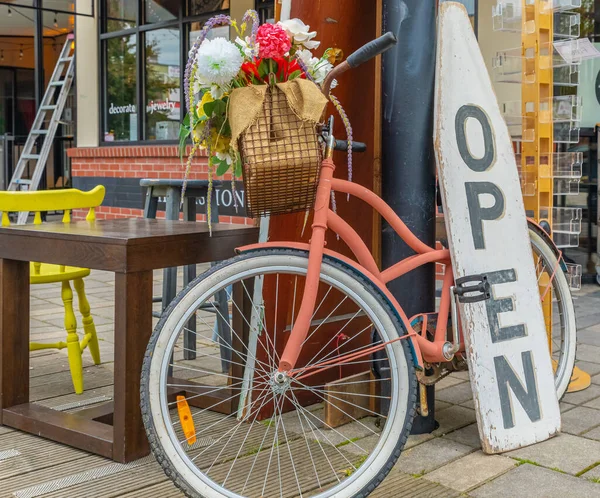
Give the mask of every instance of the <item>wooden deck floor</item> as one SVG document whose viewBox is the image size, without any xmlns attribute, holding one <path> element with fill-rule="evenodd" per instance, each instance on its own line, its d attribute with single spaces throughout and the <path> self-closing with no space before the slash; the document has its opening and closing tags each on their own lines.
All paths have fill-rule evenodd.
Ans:
<svg viewBox="0 0 600 498">
<path fill-rule="evenodd" d="M 126 497 L 130 498 L 153 497 L 167 498 L 183 496 L 168 479 L 152 456 L 124 465 L 28 434 L 0 426 L 0 497 L 32 498 L 37 497 L 90 498 Z M 113 393 L 113 345 L 112 334 L 114 289 L 111 275 L 95 271 L 86 281 L 89 298 L 101 341 L 102 364 L 94 367 L 88 352 L 84 353 L 84 369 L 85 393 L 79 396 L 73 393 L 66 352 L 49 350 L 31 353 L 31 401 L 59 411 L 73 411 L 111 400 Z M 62 314 L 59 286 L 38 286 L 32 290 L 32 339 L 37 341 L 63 339 Z M 457 492 L 426 480 L 417 478 L 394 469 L 391 474 L 372 496 L 376 497 L 457 497 Z M 160 293 L 160 273 L 156 273 L 155 292 Z"/>
</svg>

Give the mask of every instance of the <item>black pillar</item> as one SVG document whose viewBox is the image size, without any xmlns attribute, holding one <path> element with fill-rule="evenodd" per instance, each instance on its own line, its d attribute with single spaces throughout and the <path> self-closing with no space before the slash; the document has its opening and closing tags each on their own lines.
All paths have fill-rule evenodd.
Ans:
<svg viewBox="0 0 600 498">
<path fill-rule="evenodd" d="M 34 66 L 35 92 L 36 106 L 36 110 L 38 109 L 43 98 L 45 89 L 44 74 L 43 38 L 43 0 L 33 0 L 34 14 Z"/>
<path fill-rule="evenodd" d="M 433 116 L 436 40 L 436 12 L 437 0 L 384 0 L 384 31 L 392 31 L 397 35 L 398 45 L 383 55 L 382 172 L 382 197 L 402 219 L 413 233 L 426 244 L 433 246 L 435 242 L 435 171 L 433 145 Z M 390 283 L 389 288 L 409 317 L 417 313 L 435 311 L 435 268 L 432 264 L 420 268 Z M 390 226 L 384 223 L 382 237 L 382 262 L 384 269 L 414 253 L 395 233 Z M 428 386 L 429 414 L 426 418 L 417 413 L 413 426 L 413 433 L 431 432 L 435 429 L 434 408 L 434 388 Z"/>
</svg>

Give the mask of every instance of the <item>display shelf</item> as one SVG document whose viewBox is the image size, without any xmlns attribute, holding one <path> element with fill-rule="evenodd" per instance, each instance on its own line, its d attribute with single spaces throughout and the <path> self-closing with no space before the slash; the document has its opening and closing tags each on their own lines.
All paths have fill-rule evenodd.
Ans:
<svg viewBox="0 0 600 498">
<path fill-rule="evenodd" d="M 506 50 L 498 51 L 492 60 L 492 74 L 494 81 L 499 83 L 532 84 L 536 82 L 535 59 L 533 53 L 523 54 L 523 49 L 520 47 Z M 579 82 L 579 78 L 580 64 L 566 64 L 564 60 L 556 53 L 556 57 L 546 57 L 545 66 L 552 65 L 553 70 L 553 80 L 555 86 L 567 86 L 571 87 L 578 86 Z M 556 67 L 552 64 L 557 63 Z"/>
<path fill-rule="evenodd" d="M 536 25 L 534 19 L 527 19 L 523 23 L 523 11 L 522 0 L 498 0 L 496 5 L 492 6 L 492 25 L 494 31 L 499 31 L 528 34 L 533 34 L 536 30 Z M 578 13 L 568 11 L 579 7 L 570 7 L 568 2 L 559 3 L 559 7 L 553 8 L 553 3 L 550 0 L 542 2 L 544 11 L 550 12 L 554 9 L 554 27 L 553 29 L 554 37 L 562 39 L 569 38 L 578 38 L 580 35 L 580 25 L 581 19 Z M 533 2 L 527 1 L 527 5 Z"/>
<path fill-rule="evenodd" d="M 579 247 L 579 233 L 562 233 L 558 232 L 553 234 L 553 238 L 552 236 L 553 241 L 557 248 L 561 249 Z"/>
<path fill-rule="evenodd" d="M 582 272 L 582 266 L 578 264 L 565 263 L 567 269 L 566 274 L 567 280 L 571 289 L 574 290 L 581 290 Z"/>
<path fill-rule="evenodd" d="M 492 6 L 492 12 L 493 30 L 496 31 L 517 32 L 521 33 L 524 30 L 529 33 L 533 33 L 535 30 L 535 21 L 529 21 L 524 25 L 522 21 L 522 0 L 498 0 L 495 6 Z"/>
<path fill-rule="evenodd" d="M 573 122 L 561 122 L 553 124 L 553 142 L 556 143 L 574 144 L 579 142 L 580 130 L 579 126 Z"/>
<path fill-rule="evenodd" d="M 539 63 L 540 69 L 558 68 L 568 66 L 575 64 L 581 64 L 582 58 L 581 43 L 579 39 L 560 39 L 552 42 L 540 43 L 539 48 Z M 536 58 L 535 50 L 529 47 L 524 54 L 529 58 Z"/>
<path fill-rule="evenodd" d="M 554 195 L 574 195 L 579 193 L 579 187 L 582 174 L 582 168 L 583 154 L 579 152 L 574 153 L 562 152 L 540 157 L 539 173 L 537 173 L 534 156 L 526 156 L 524 163 L 522 154 L 518 153 L 515 156 L 520 178 L 523 196 L 532 196 L 536 194 L 536 186 L 538 174 L 540 178 L 550 178 L 554 179 Z"/>
<path fill-rule="evenodd" d="M 519 84 L 526 83 L 535 83 L 536 77 L 534 60 L 523 55 L 521 47 L 497 52 L 492 61 L 492 74 L 494 82 L 509 83 L 515 83 Z"/>
<path fill-rule="evenodd" d="M 556 12 L 573 10 L 581 8 L 582 4 L 582 0 L 544 0 L 540 2 L 542 5 L 542 11 L 552 11 Z M 526 0 L 528 4 L 532 0 Z"/>
<path fill-rule="evenodd" d="M 554 15 L 554 27 L 553 31 L 555 39 L 577 39 L 580 35 L 580 30 L 581 18 L 579 13 L 571 12 L 556 12 Z"/>
<path fill-rule="evenodd" d="M 552 234 L 562 233 L 567 234 L 579 234 L 581 230 L 582 209 L 575 207 L 540 207 L 540 219 L 544 219 L 549 220 L 551 215 Z"/>
<path fill-rule="evenodd" d="M 582 100 L 580 96 L 570 95 L 564 96 L 556 96 L 550 99 L 540 99 L 539 119 L 540 123 L 577 123 L 581 120 Z M 526 112 L 534 112 L 533 103 L 526 102 Z"/>
<path fill-rule="evenodd" d="M 523 116 L 522 112 L 521 101 L 508 101 L 500 104 L 501 112 L 506 123 L 510 134 L 513 141 L 520 142 L 533 142 L 535 139 L 535 120 L 534 116 Z"/>
<path fill-rule="evenodd" d="M 577 96 L 560 96 L 540 101 L 540 109 L 537 116 L 541 124 L 553 124 L 554 138 L 554 143 L 577 143 L 579 139 L 579 122 L 581 118 L 581 98 Z M 536 113 L 533 102 L 527 102 L 524 107 L 525 115 L 523 115 L 523 107 L 521 101 L 509 101 L 501 103 L 500 108 L 509 130 L 512 140 L 519 142 L 532 142 L 536 139 L 535 134 Z"/>
</svg>

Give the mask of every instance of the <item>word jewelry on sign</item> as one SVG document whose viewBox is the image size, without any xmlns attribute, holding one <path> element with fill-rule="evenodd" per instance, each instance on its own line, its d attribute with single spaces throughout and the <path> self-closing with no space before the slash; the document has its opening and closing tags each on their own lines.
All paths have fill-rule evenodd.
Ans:
<svg viewBox="0 0 600 498">
<path fill-rule="evenodd" d="M 155 112 L 161 112 L 165 111 L 169 112 L 180 106 L 179 102 L 170 101 L 168 98 L 164 101 L 152 101 L 154 100 L 149 101 L 146 107 L 146 111 L 150 114 L 152 114 Z"/>
</svg>

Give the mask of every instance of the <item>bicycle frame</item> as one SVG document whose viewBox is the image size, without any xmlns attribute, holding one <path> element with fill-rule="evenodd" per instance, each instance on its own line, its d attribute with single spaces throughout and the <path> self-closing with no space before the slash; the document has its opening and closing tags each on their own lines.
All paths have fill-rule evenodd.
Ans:
<svg viewBox="0 0 600 498">
<path fill-rule="evenodd" d="M 343 180 L 333 178 L 335 166 L 331 157 L 333 151 L 328 147 L 328 156 L 322 162 L 316 196 L 310 243 L 270 242 L 238 248 L 240 252 L 273 247 L 281 247 L 308 250 L 309 258 L 305 289 L 298 315 L 280 360 L 279 370 L 283 372 L 293 371 L 308 333 L 316 302 L 321 265 L 324 255 L 340 260 L 368 278 L 386 295 L 408 333 L 400 338 L 407 338 L 411 341 L 417 366 L 423 367 L 423 361 L 438 363 L 449 360 L 442 354 L 446 343 L 447 325 L 450 312 L 451 288 L 454 282 L 450 261 L 450 252 L 446 249 L 438 250 L 420 241 L 381 198 L 365 187 Z M 379 213 L 402 239 L 416 254 L 400 261 L 384 271 L 380 271 L 370 251 L 362 239 L 350 225 L 330 209 L 330 199 L 331 191 L 349 194 L 363 200 Z M 443 285 L 437 324 L 433 342 L 414 331 L 404 310 L 386 287 L 387 283 L 423 265 L 433 263 L 447 264 Z M 325 249 L 325 234 L 329 228 L 348 245 L 355 257 L 355 261 L 336 252 Z M 364 355 L 384 348 L 386 343 L 360 353 Z"/>
</svg>

